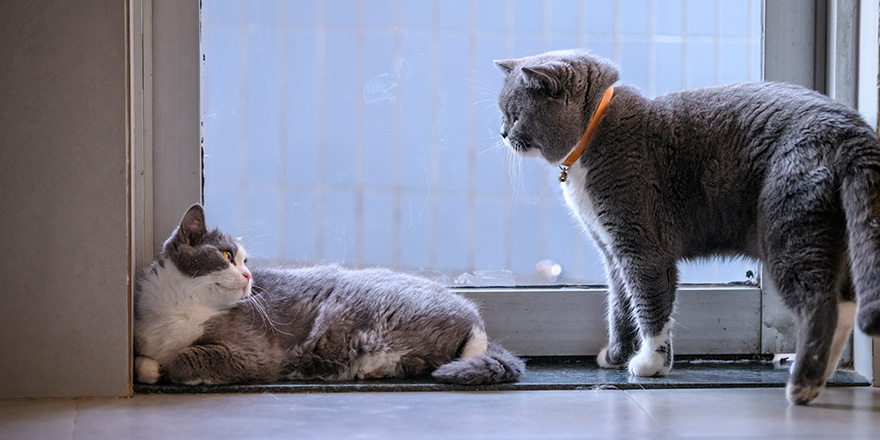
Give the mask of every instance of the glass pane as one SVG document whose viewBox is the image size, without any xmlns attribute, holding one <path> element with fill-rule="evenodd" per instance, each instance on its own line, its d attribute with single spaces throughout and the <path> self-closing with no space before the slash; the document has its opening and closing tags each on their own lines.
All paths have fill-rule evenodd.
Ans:
<svg viewBox="0 0 880 440">
<path fill-rule="evenodd" d="M 583 47 L 614 60 L 621 67 L 623 80 L 652 97 L 668 91 L 736 81 L 761 80 L 761 0 L 722 0 L 713 2 L 673 0 L 563 1 L 491 0 L 273 1 L 213 0 L 202 4 L 202 100 L 205 165 L 204 197 L 209 222 L 244 239 L 252 257 L 298 264 L 333 261 L 354 265 L 380 265 L 432 274 L 449 284 L 503 285 L 604 284 L 604 270 L 595 249 L 572 219 L 556 181 L 557 172 L 537 159 L 512 159 L 499 140 L 500 115 L 495 102 L 503 79 L 491 60 L 531 55 L 548 50 Z M 683 281 L 704 283 L 746 281 L 746 271 L 758 272 L 756 263 L 739 260 L 710 261 L 682 266 Z"/>
</svg>

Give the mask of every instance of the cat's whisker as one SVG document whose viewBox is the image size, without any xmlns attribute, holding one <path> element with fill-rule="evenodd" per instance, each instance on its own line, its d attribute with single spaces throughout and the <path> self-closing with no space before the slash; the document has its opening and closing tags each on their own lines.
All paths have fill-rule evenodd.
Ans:
<svg viewBox="0 0 880 440">
<path fill-rule="evenodd" d="M 244 247 L 249 248 L 255 241 L 256 240 L 265 237 L 270 237 L 274 234 L 264 233 L 248 237 L 244 242 Z M 262 222 L 259 224 L 267 224 L 266 222 Z"/>
<path fill-rule="evenodd" d="M 273 259 L 273 257 L 262 253 L 260 252 L 249 252 L 248 257 L 256 260 L 269 260 Z"/>
<path fill-rule="evenodd" d="M 488 102 L 493 104 L 491 105 L 495 105 L 496 100 L 491 98 L 485 98 L 487 99 L 482 99 L 471 102 L 471 106 L 474 106 L 479 104 L 483 104 Z M 484 110 L 488 109 L 490 107 L 488 106 L 483 108 L 485 109 Z"/>
<path fill-rule="evenodd" d="M 481 94 L 496 96 L 497 98 L 498 88 L 496 87 L 492 87 L 484 85 L 472 79 L 468 79 L 467 82 L 469 82 L 472 89 L 476 91 Z"/>
<path fill-rule="evenodd" d="M 522 179 L 523 171 L 523 158 L 517 154 L 510 148 L 505 148 L 508 173 L 512 195 L 516 198 L 520 193 L 525 192 L 525 185 Z"/>
<path fill-rule="evenodd" d="M 477 152 L 477 155 L 480 156 L 485 154 L 494 153 L 498 151 L 499 150 L 497 145 L 493 145 L 489 147 L 484 149 Z"/>
<path fill-rule="evenodd" d="M 493 141 L 494 144 L 499 147 L 504 147 L 503 139 L 501 137 L 499 131 L 497 127 L 484 127 L 485 132 L 485 136 L 480 139 L 488 141 Z"/>
<path fill-rule="evenodd" d="M 480 112 L 487 113 L 494 111 L 496 119 L 497 117 L 498 123 L 496 126 L 500 126 L 501 119 L 501 115 L 498 111 L 497 102 L 495 101 L 491 101 L 491 102 L 485 104 L 485 105 Z"/>
<path fill-rule="evenodd" d="M 473 82 L 485 89 L 486 93 L 491 93 L 496 96 L 501 86 L 501 76 L 500 71 L 497 77 L 489 77 L 480 70 L 471 68 L 468 69 L 469 73 L 475 74 L 479 76 L 479 78 L 469 78 L 468 81 Z M 495 85 L 490 85 L 495 82 Z"/>
<path fill-rule="evenodd" d="M 266 307 L 268 307 L 268 299 L 264 298 L 259 295 L 253 295 L 245 299 L 252 299 L 252 300 L 256 306 L 261 307 L 264 312 L 266 311 Z M 265 314 L 265 318 L 274 325 L 289 325 L 293 324 L 293 321 L 287 322 L 281 322 L 273 320 L 268 314 Z M 264 293 L 268 294 L 268 291 L 258 286 L 253 286 L 260 291 L 257 293 Z"/>
<path fill-rule="evenodd" d="M 265 325 L 264 328 L 270 328 L 275 333 L 283 334 L 289 336 L 293 336 L 293 334 L 284 331 L 278 328 L 279 325 L 289 325 L 293 322 L 285 323 L 280 323 L 272 319 L 269 314 L 267 309 L 268 305 L 265 299 L 262 299 L 258 296 L 251 296 L 245 300 L 254 306 L 253 308 L 262 319 Z"/>
</svg>

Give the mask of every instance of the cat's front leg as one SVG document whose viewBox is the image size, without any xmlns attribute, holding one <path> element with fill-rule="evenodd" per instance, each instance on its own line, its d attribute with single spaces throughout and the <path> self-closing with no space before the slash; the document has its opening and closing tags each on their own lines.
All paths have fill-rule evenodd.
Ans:
<svg viewBox="0 0 880 440">
<path fill-rule="evenodd" d="M 636 351 L 637 341 L 637 331 L 633 317 L 632 305 L 625 286 L 621 269 L 607 250 L 606 246 L 594 237 L 603 257 L 606 270 L 606 278 L 608 282 L 609 290 L 607 298 L 607 317 L 609 342 L 608 346 L 602 349 L 597 357 L 597 362 L 601 368 L 624 368 Z"/>
<path fill-rule="evenodd" d="M 638 342 L 636 336 L 637 332 L 632 317 L 632 312 L 629 299 L 625 297 L 625 291 L 620 291 L 612 288 L 608 295 L 608 313 L 607 317 L 609 338 L 608 346 L 602 349 L 597 357 L 597 362 L 601 368 L 623 368 L 636 352 Z"/>
<path fill-rule="evenodd" d="M 150 384 L 156 383 L 161 377 L 162 373 L 160 364 L 155 359 L 144 356 L 137 356 L 134 363 L 136 380 L 141 383 Z"/>
<path fill-rule="evenodd" d="M 206 365 L 212 363 L 209 358 L 210 354 L 197 349 L 196 347 L 188 347 L 176 355 L 168 364 L 166 368 L 168 380 L 175 384 L 194 385 L 198 385 L 203 383 L 210 384 L 209 380 L 207 381 L 203 378 Z"/>
<path fill-rule="evenodd" d="M 666 375 L 672 369 L 673 353 L 671 336 L 672 316 L 677 280 L 677 273 L 674 260 L 661 263 L 656 257 L 630 260 L 626 269 L 627 286 L 630 291 L 634 314 L 638 328 L 640 345 L 639 350 L 629 363 L 628 370 L 633 375 L 645 377 Z"/>
<path fill-rule="evenodd" d="M 672 367 L 673 355 L 670 330 L 672 322 L 670 318 L 657 334 L 653 334 L 645 332 L 640 335 L 641 347 L 638 352 L 630 361 L 628 368 L 629 372 L 634 375 L 644 377 L 663 376 L 669 373 Z"/>
<path fill-rule="evenodd" d="M 182 350 L 166 365 L 166 378 L 173 383 L 188 385 L 203 385 L 224 384 L 244 381 L 246 369 L 241 365 L 241 359 L 237 359 L 228 346 L 218 344 L 211 344 L 207 345 L 193 345 Z"/>
</svg>

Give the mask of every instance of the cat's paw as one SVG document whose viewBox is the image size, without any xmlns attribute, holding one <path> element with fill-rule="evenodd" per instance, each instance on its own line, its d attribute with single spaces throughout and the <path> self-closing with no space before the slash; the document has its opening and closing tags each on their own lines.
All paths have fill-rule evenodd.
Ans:
<svg viewBox="0 0 880 440">
<path fill-rule="evenodd" d="M 786 388 L 787 397 L 790 402 L 797 405 L 806 405 L 812 401 L 820 394 L 824 387 L 825 386 L 802 386 L 796 385 L 790 382 Z"/>
<path fill-rule="evenodd" d="M 641 351 L 629 361 L 628 370 L 633 375 L 642 377 L 665 376 L 671 370 L 671 362 L 668 362 L 667 357 L 664 353 L 653 351 Z"/>
<path fill-rule="evenodd" d="M 596 359 L 598 364 L 601 368 L 610 369 L 615 369 L 620 368 L 626 365 L 625 361 L 618 363 L 613 363 L 609 357 L 608 352 L 608 347 L 602 349 Z"/>
<path fill-rule="evenodd" d="M 140 356 L 135 359 L 135 366 L 136 380 L 141 383 L 150 384 L 156 383 L 161 377 L 161 367 L 157 361 L 148 357 Z"/>
<path fill-rule="evenodd" d="M 192 366 L 183 360 L 182 356 L 178 356 L 168 363 L 165 369 L 165 373 L 166 379 L 172 383 L 191 386 L 200 385 L 212 385 L 220 383 L 209 378 L 200 377 L 198 372 L 193 370 Z"/>
</svg>

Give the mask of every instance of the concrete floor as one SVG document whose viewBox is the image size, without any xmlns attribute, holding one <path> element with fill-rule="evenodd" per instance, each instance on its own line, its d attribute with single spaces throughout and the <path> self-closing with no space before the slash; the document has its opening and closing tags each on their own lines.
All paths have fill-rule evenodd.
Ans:
<svg viewBox="0 0 880 440">
<path fill-rule="evenodd" d="M 472 392 L 182 395 L 141 395 L 128 399 L 88 399 L 0 400 L 0 439 L 273 439 L 280 438 L 315 439 L 659 439 L 676 438 L 707 439 L 880 439 L 880 389 L 865 387 L 828 388 L 810 407 L 789 406 L 781 388 L 737 389 L 621 390 Z"/>
</svg>

